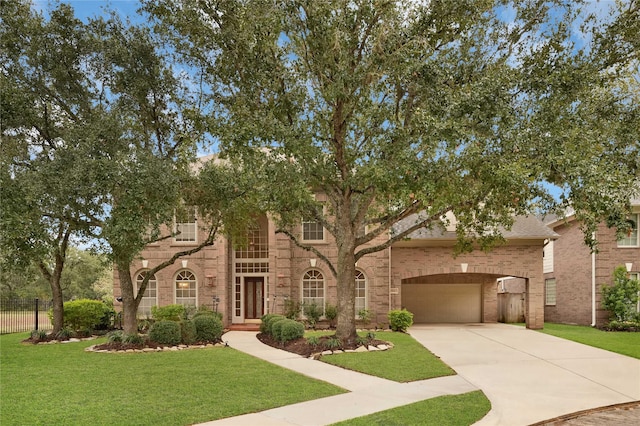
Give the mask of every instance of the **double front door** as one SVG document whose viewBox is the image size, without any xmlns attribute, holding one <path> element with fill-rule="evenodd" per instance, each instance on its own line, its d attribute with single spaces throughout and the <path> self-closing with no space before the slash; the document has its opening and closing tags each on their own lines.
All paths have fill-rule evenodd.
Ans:
<svg viewBox="0 0 640 426">
<path fill-rule="evenodd" d="M 244 277 L 244 296 L 245 300 L 244 307 L 244 315 L 245 319 L 260 319 L 264 313 L 264 277 Z"/>
</svg>

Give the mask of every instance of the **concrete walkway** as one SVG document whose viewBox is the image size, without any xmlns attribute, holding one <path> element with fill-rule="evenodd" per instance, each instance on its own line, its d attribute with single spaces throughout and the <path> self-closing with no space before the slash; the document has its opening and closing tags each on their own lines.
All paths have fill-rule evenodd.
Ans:
<svg viewBox="0 0 640 426">
<path fill-rule="evenodd" d="M 466 393 L 478 389 L 458 375 L 408 383 L 400 383 L 367 375 L 305 358 L 298 355 L 264 345 L 256 337 L 256 332 L 237 332 L 233 331 L 225 334 L 223 338 L 233 348 L 310 377 L 331 383 L 350 391 L 349 393 L 309 401 L 250 414 L 204 423 L 203 425 L 267 426 L 300 425 L 325 425 L 443 395 Z"/>
<path fill-rule="evenodd" d="M 455 370 L 459 375 L 403 384 L 347 370 L 270 347 L 258 341 L 255 332 L 227 332 L 224 337 L 231 347 L 270 362 L 320 380 L 332 383 L 351 392 L 344 394 L 305 402 L 246 415 L 209 422 L 203 425 L 263 425 L 267 426 L 300 425 L 325 425 L 443 395 L 466 393 L 480 388 L 491 401 L 492 409 L 477 425 L 526 425 L 582 410 L 631 401 L 640 400 L 640 360 L 620 355 L 515 326 L 500 324 L 470 324 L 466 325 L 416 325 L 409 330 L 411 335 Z"/>
<path fill-rule="evenodd" d="M 467 325 L 430 325 L 414 326 L 409 330 L 412 336 L 455 370 L 458 374 L 483 391 L 491 401 L 492 409 L 477 425 L 526 425 L 582 410 L 633 401 L 640 400 L 640 360 L 562 339 L 516 326 L 501 324 L 471 324 Z"/>
</svg>

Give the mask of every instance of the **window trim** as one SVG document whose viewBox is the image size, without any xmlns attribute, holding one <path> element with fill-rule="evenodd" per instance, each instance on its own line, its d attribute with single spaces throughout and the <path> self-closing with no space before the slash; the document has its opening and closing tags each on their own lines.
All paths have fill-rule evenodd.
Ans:
<svg viewBox="0 0 640 426">
<path fill-rule="evenodd" d="M 557 306 L 557 282 L 556 278 L 549 278 L 544 281 L 544 288 L 545 306 Z M 550 283 L 553 283 L 552 290 L 553 288 L 553 295 L 550 294 Z M 551 301 L 550 302 L 551 297 L 549 296 L 553 296 Z"/>
<path fill-rule="evenodd" d="M 635 228 L 632 228 L 631 233 L 635 233 L 635 243 L 630 240 L 630 245 L 622 242 L 628 239 L 631 239 L 631 235 L 625 238 L 619 239 L 617 241 L 617 248 L 636 248 L 640 247 L 640 228 L 639 224 L 640 220 L 640 213 L 633 213 L 628 217 L 628 221 L 635 223 Z"/>
<path fill-rule="evenodd" d="M 158 306 L 158 280 L 154 273 L 154 276 L 148 281 L 147 286 L 145 292 L 150 291 L 149 285 L 153 282 L 155 286 L 154 288 L 155 292 L 155 296 L 143 296 L 137 311 L 137 315 L 142 315 L 151 316 L 151 307 L 154 306 Z M 136 273 L 135 277 L 134 296 L 137 297 L 139 288 L 139 284 L 141 281 L 140 277 L 145 273 L 149 271 L 149 269 L 144 269 Z M 149 308 L 149 313 L 139 311 L 142 306 L 143 308 L 143 301 L 153 299 L 153 303 Z M 144 279 L 144 277 L 141 278 Z"/>
<path fill-rule="evenodd" d="M 358 299 L 364 299 L 363 307 L 359 309 L 368 309 L 368 280 L 366 274 L 360 269 L 356 269 L 355 282 L 356 286 L 355 307 L 355 315 L 357 319 L 359 311 L 358 306 Z M 363 277 L 359 280 L 364 284 L 364 297 L 359 297 L 357 293 L 358 289 L 358 273 Z"/>
<path fill-rule="evenodd" d="M 178 301 L 178 288 L 179 276 L 183 273 L 190 273 L 194 280 L 181 280 L 184 281 L 193 281 L 193 288 L 195 296 L 191 297 L 181 297 L 181 299 L 194 299 L 193 306 L 198 307 L 198 279 L 196 273 L 189 269 L 180 269 L 175 273 L 173 281 L 173 295 L 175 304 L 181 304 L 186 307 L 187 306 L 191 306 L 190 304 L 186 304 Z M 190 286 L 188 290 L 191 290 Z"/>
<path fill-rule="evenodd" d="M 314 272 L 318 274 L 322 279 L 322 315 L 324 318 L 326 306 L 326 280 L 325 275 L 320 269 L 316 268 L 311 268 L 302 273 L 302 278 L 300 283 L 301 287 L 300 297 L 301 305 L 302 303 L 301 310 L 302 316 L 305 317 L 304 312 L 304 307 L 305 299 L 309 299 L 310 300 L 315 299 L 319 299 L 319 297 L 304 297 L 305 287 L 305 281 L 309 281 L 313 280 L 318 281 L 317 279 L 310 277 L 311 278 L 306 278 L 308 274 Z M 318 290 L 318 287 L 313 290 Z"/>
<path fill-rule="evenodd" d="M 174 233 L 173 242 L 177 244 L 198 244 L 198 215 L 196 207 L 187 207 L 187 209 L 193 209 L 193 222 L 178 222 L 177 214 L 174 213 L 174 221 L 173 229 Z M 193 226 L 193 239 L 183 239 L 179 238 L 181 234 L 178 234 L 178 228 L 180 225 L 187 226 L 185 225 Z"/>
</svg>

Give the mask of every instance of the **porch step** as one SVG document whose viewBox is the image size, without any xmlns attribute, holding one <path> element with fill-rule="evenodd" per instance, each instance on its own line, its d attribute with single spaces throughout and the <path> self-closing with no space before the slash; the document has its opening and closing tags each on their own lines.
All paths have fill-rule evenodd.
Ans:
<svg viewBox="0 0 640 426">
<path fill-rule="evenodd" d="M 229 330 L 232 331 L 256 331 L 256 332 L 260 330 L 260 324 L 250 323 L 246 323 L 242 324 L 232 324 L 229 326 Z"/>
</svg>

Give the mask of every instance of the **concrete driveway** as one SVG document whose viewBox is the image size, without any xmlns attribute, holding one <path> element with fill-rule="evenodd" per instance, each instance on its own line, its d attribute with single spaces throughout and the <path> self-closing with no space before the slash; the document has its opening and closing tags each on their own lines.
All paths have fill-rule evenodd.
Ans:
<svg viewBox="0 0 640 426">
<path fill-rule="evenodd" d="M 491 402 L 492 408 L 488 415 L 476 424 L 481 425 L 527 425 L 577 411 L 636 400 L 640 400 L 640 360 L 569 341 L 517 326 L 502 324 L 458 324 L 454 325 L 415 325 L 408 330 L 412 336 L 456 371 L 462 377 L 483 391 Z"/>
</svg>

